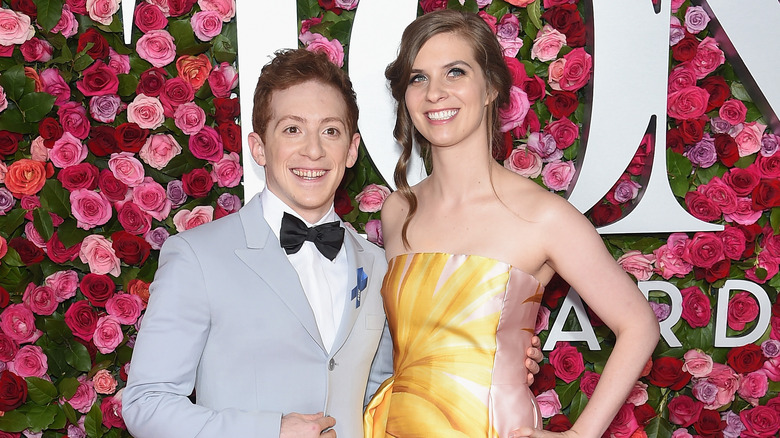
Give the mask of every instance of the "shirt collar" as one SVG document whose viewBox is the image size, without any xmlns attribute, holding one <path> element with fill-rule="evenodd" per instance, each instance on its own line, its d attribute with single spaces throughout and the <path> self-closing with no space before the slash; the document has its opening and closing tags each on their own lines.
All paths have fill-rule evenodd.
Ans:
<svg viewBox="0 0 780 438">
<path fill-rule="evenodd" d="M 300 219 L 309 227 L 328 222 L 339 221 L 339 217 L 335 214 L 334 206 L 332 205 L 326 214 L 316 222 L 312 224 L 303 218 L 270 190 L 266 188 L 260 194 L 264 218 L 277 238 L 279 240 L 282 217 L 285 212 L 290 214 Z"/>
</svg>

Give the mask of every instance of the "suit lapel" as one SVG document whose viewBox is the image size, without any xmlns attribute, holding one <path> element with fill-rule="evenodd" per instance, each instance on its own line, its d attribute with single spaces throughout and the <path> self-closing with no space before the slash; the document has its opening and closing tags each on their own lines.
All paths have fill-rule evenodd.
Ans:
<svg viewBox="0 0 780 438">
<path fill-rule="evenodd" d="M 374 260 L 374 255 L 364 250 L 363 245 L 370 244 L 361 237 L 350 230 L 346 230 L 344 243 L 346 247 L 348 259 L 348 287 L 344 292 L 347 296 L 343 316 L 331 350 L 331 355 L 334 355 L 344 344 L 349 335 L 352 331 L 356 320 L 362 308 L 362 302 L 360 307 L 357 306 L 357 298 L 352 299 L 352 295 L 351 291 L 358 286 L 358 269 L 362 268 L 365 273 L 368 274 L 368 282 L 366 286 L 360 293 L 361 299 L 365 300 L 365 294 L 369 291 L 373 281 L 381 281 L 381 279 L 371 278 L 370 274 L 373 270 Z"/>
<path fill-rule="evenodd" d="M 236 249 L 236 255 L 259 276 L 262 281 L 280 298 L 291 311 L 318 345 L 325 351 L 319 332 L 314 315 L 302 287 L 297 273 L 288 260 L 276 237 L 264 219 L 260 197 L 256 195 L 238 212 L 246 238 L 247 249 Z"/>
</svg>

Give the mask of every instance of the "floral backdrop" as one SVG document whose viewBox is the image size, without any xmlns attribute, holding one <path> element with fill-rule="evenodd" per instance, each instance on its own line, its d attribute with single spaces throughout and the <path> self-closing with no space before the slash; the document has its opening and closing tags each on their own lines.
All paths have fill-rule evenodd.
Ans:
<svg viewBox="0 0 780 438">
<path fill-rule="evenodd" d="M 2 0 L 0 12 L 0 415 L 0 437 L 128 437 L 121 413 L 121 399 L 138 324 L 147 301 L 160 246 L 168 236 L 234 212 L 241 206 L 241 140 L 238 119 L 235 0 L 149 0 L 136 2 L 132 50 L 123 44 L 118 0 Z M 622 267 L 638 280 L 667 280 L 683 291 L 683 319 L 672 329 L 685 346 L 671 349 L 663 340 L 607 434 L 616 437 L 775 437 L 780 427 L 780 307 L 776 302 L 780 256 L 780 137 L 772 133 L 707 28 L 709 18 L 700 6 L 672 0 L 667 132 L 667 155 L 670 183 L 680 203 L 696 218 L 726 226 L 723 231 L 646 236 L 604 236 L 604 241 Z M 421 0 L 418 14 L 448 7 L 477 13 L 495 30 L 514 78 L 511 106 L 501 112 L 505 149 L 502 165 L 563 196 L 574 175 L 592 66 L 583 5 L 576 0 Z M 550 352 L 533 386 L 549 430 L 565 431 L 583 410 L 615 339 L 594 314 L 590 316 L 603 350 L 561 342 Z M 763 285 L 773 304 L 771 326 L 756 343 L 733 349 L 713 348 L 714 292 L 728 279 L 745 279 Z M 359 0 L 298 0 L 301 46 L 325 52 L 341 66 L 348 57 L 349 31 Z M 362 147 L 358 165 L 347 173 L 335 200 L 338 214 L 381 246 L 380 209 L 389 191 Z M 637 147 L 636 155 L 615 186 L 587 215 L 597 227 L 616 221 L 638 198 L 653 142 L 649 134 Z M 728 335 L 738 335 L 754 328 L 759 306 L 748 292 L 737 291 L 729 298 Z M 543 340 L 569 286 L 557 277 L 548 286 L 536 327 Z M 671 312 L 666 296 L 650 294 L 651 303 L 661 321 Z"/>
</svg>

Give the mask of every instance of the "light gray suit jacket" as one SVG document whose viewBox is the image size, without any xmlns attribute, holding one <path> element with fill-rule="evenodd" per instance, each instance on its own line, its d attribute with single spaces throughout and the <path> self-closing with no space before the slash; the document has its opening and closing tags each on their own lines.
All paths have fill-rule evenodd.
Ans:
<svg viewBox="0 0 780 438">
<path fill-rule="evenodd" d="M 159 268 L 151 287 L 151 296 L 134 348 L 127 385 L 123 394 L 123 416 L 130 432 L 137 438 L 278 437 L 282 415 L 292 412 L 309 413 L 324 412 L 337 420 L 335 430 L 340 438 L 362 438 L 362 413 L 365 402 L 392 370 L 392 348 L 379 291 L 387 265 L 382 250 L 348 229 L 344 236 L 350 272 L 348 295 L 357 284 L 358 267 L 368 275 L 367 287 L 361 292 L 359 308 L 356 299 L 349 299 L 331 353 L 324 349 L 313 314 L 295 271 L 263 217 L 260 196 L 256 196 L 237 213 L 168 238 L 161 250 Z M 194 387 L 196 394 L 196 405 L 188 399 Z"/>
</svg>

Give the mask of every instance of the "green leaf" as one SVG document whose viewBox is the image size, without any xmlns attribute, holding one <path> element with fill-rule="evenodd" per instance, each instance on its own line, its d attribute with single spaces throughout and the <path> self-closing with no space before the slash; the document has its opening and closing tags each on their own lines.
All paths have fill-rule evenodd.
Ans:
<svg viewBox="0 0 780 438">
<path fill-rule="evenodd" d="M 63 188 L 59 180 L 53 178 L 47 180 L 41 191 L 40 200 L 43 208 L 54 213 L 63 218 L 69 217 L 71 213 L 71 207 L 69 199 L 70 194 L 67 190 Z"/>
<path fill-rule="evenodd" d="M 68 348 L 65 353 L 65 361 L 78 371 L 87 372 L 91 369 L 91 359 L 85 346 L 74 340 L 68 344 Z"/>
<path fill-rule="evenodd" d="M 659 416 L 657 416 L 648 422 L 648 423 L 645 427 L 645 432 L 649 438 L 667 438 L 671 436 L 676 427 L 671 425 L 667 420 Z"/>
<path fill-rule="evenodd" d="M 19 108 L 27 122 L 37 122 L 43 119 L 51 110 L 57 97 L 45 92 L 33 92 L 22 97 L 19 102 Z"/>
<path fill-rule="evenodd" d="M 98 438 L 102 437 L 103 433 L 102 426 L 102 413 L 97 403 L 95 403 L 90 410 L 86 417 L 84 424 L 87 436 L 91 438 Z"/>
<path fill-rule="evenodd" d="M 237 56 L 237 48 L 229 38 L 221 34 L 215 37 L 212 41 L 212 52 L 216 61 L 219 62 L 226 62 L 230 63 L 234 62 Z"/>
<path fill-rule="evenodd" d="M 0 430 L 8 432 L 21 432 L 29 427 L 29 421 L 26 413 L 20 412 L 18 409 L 6 412 L 4 414 L 0 419 Z"/>
<path fill-rule="evenodd" d="M 77 379 L 72 377 L 68 377 L 61 379 L 58 385 L 59 392 L 61 397 L 65 399 L 69 399 L 73 397 L 78 389 L 79 383 Z"/>
<path fill-rule="evenodd" d="M 497 18 L 501 17 L 507 13 L 509 13 L 509 5 L 505 1 L 501 0 L 495 0 L 485 8 L 485 12 Z"/>
<path fill-rule="evenodd" d="M 6 94 L 7 98 L 14 101 L 18 101 L 22 96 L 24 92 L 25 84 L 27 79 L 24 73 L 24 66 L 20 64 L 12 67 L 3 72 L 0 78 L 0 86 L 2 86 Z"/>
<path fill-rule="evenodd" d="M 55 313 L 52 317 L 45 319 L 44 324 L 45 333 L 53 343 L 62 344 L 72 339 L 72 332 L 65 322 L 63 316 Z"/>
<path fill-rule="evenodd" d="M 770 218 L 770 224 L 773 230 L 773 234 L 777 234 L 780 233 L 780 207 L 775 207 L 771 209 Z"/>
<path fill-rule="evenodd" d="M 86 47 L 80 52 L 76 56 L 73 63 L 73 69 L 78 72 L 83 71 L 92 64 L 94 60 L 85 52 L 93 43 L 88 43 Z"/>
<path fill-rule="evenodd" d="M 560 402 L 562 407 L 568 406 L 577 393 L 580 392 L 579 379 L 576 379 L 570 383 L 562 385 L 556 385 L 555 391 L 558 393 Z"/>
<path fill-rule="evenodd" d="M 73 59 L 73 54 L 67 44 L 64 44 L 61 49 L 60 54 L 55 58 L 50 61 L 52 64 L 63 64 L 70 63 Z M 67 83 L 70 80 L 65 79 Z"/>
<path fill-rule="evenodd" d="M 182 54 L 189 51 L 188 49 L 199 44 L 196 41 L 193 29 L 188 19 L 171 21 L 169 31 L 172 37 L 174 38 L 177 49 L 177 53 Z M 209 43 L 205 45 L 210 47 Z"/>
<path fill-rule="evenodd" d="M 21 264 L 18 254 L 14 249 L 15 260 L 13 260 L 7 255 L 3 258 L 3 262 L 0 266 L 0 286 L 1 286 L 10 292 L 12 291 L 23 290 L 25 285 L 29 282 L 33 275 L 26 269 L 11 265 L 10 261 L 16 261 Z M 9 254 L 12 249 L 9 247 Z"/>
<path fill-rule="evenodd" d="M 24 223 L 26 211 L 20 208 L 17 208 L 12 210 L 2 217 L 0 214 L 0 231 L 3 235 L 8 236 L 12 234 Z"/>
<path fill-rule="evenodd" d="M 22 267 L 26 265 L 21 261 L 21 257 L 15 249 L 11 247 L 7 247 L 7 254 L 3 258 L 4 264 L 15 267 Z"/>
<path fill-rule="evenodd" d="M 48 32 L 57 24 L 61 17 L 63 4 L 62 0 L 33 0 L 37 7 L 37 22 L 44 30 Z"/>
<path fill-rule="evenodd" d="M 57 398 L 58 392 L 55 386 L 50 381 L 35 377 L 28 377 L 26 378 L 28 385 L 28 395 L 30 400 L 41 406 L 46 405 Z"/>
<path fill-rule="evenodd" d="M 65 220 L 58 228 L 57 232 L 59 240 L 67 247 L 70 247 L 82 241 L 90 233 L 77 227 L 77 222 L 74 220 Z"/>
<path fill-rule="evenodd" d="M 28 427 L 34 431 L 39 431 L 48 428 L 53 423 L 55 418 L 57 415 L 58 408 L 54 405 L 41 406 L 33 405 L 27 413 L 29 426 Z"/>
<path fill-rule="evenodd" d="M 317 0 L 297 0 L 297 15 L 301 20 L 315 17 L 319 15 L 321 11 L 319 4 Z"/>
<path fill-rule="evenodd" d="M 119 74 L 118 77 L 119 81 L 118 94 L 125 97 L 128 96 L 134 96 L 139 80 L 135 75 L 129 74 Z"/>
<path fill-rule="evenodd" d="M 526 6 L 527 11 L 529 16 L 529 19 L 533 24 L 537 30 L 541 29 L 543 26 L 541 19 L 541 13 L 540 0 L 535 0 L 534 2 Z"/>
<path fill-rule="evenodd" d="M 735 81 L 731 85 L 731 92 L 734 97 L 735 98 L 743 101 L 752 102 L 752 100 L 749 94 L 745 88 L 743 84 Z"/>
<path fill-rule="evenodd" d="M 47 211 L 40 208 L 38 208 L 33 211 L 33 223 L 35 228 L 44 240 L 48 241 L 51 237 L 54 231 L 54 228 L 51 216 Z"/>
<path fill-rule="evenodd" d="M 690 161 L 681 154 L 675 153 L 671 149 L 667 151 L 667 162 L 670 186 L 674 194 L 679 197 L 684 197 L 688 191 L 690 184 L 688 178 L 692 170 L 692 165 Z"/>
<path fill-rule="evenodd" d="M 23 134 L 28 134 L 34 132 L 34 125 L 30 123 L 26 123 L 21 111 L 17 108 L 8 108 L 0 114 L 0 129 Z"/>
<path fill-rule="evenodd" d="M 333 24 L 330 28 L 331 37 L 338 40 L 343 45 L 349 42 L 351 27 L 351 23 L 344 21 Z"/>
<path fill-rule="evenodd" d="M 65 402 L 62 406 L 63 411 L 68 421 L 72 424 L 77 424 L 78 420 L 76 412 L 74 408 L 67 402 Z M 74 395 L 76 390 L 74 388 Z M 72 393 L 71 396 L 72 398 Z"/>
</svg>

